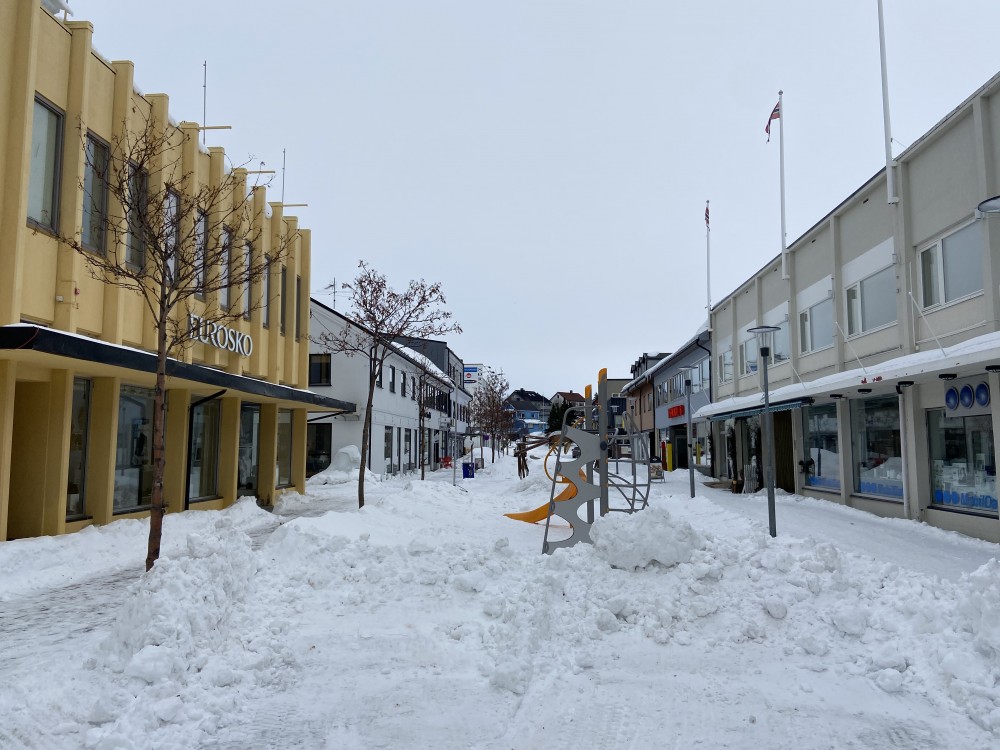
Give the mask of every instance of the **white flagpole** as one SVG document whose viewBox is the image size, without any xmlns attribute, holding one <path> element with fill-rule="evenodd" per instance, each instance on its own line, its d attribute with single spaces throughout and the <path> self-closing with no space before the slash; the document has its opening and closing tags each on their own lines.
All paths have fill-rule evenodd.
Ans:
<svg viewBox="0 0 1000 750">
<path fill-rule="evenodd" d="M 891 146 L 891 135 L 890 112 L 888 98 L 887 69 L 886 62 L 886 51 L 884 33 L 884 20 L 882 0 L 878 0 L 878 12 L 881 78 L 884 130 L 884 142 L 886 164 L 887 196 L 889 204 L 896 204 L 900 200 L 896 194 Z"/>
<path fill-rule="evenodd" d="M 707 304 L 706 308 L 709 319 L 709 327 L 711 330 L 711 321 L 710 316 L 712 308 L 711 303 L 710 270 L 710 226 L 709 201 L 706 199 L 706 282 Z"/>
<path fill-rule="evenodd" d="M 786 264 L 786 223 L 785 198 L 784 142 L 783 137 L 785 115 L 785 109 L 783 103 L 783 92 L 779 89 L 779 146 L 780 156 L 779 160 L 780 168 L 781 237 L 781 257 L 782 279 L 785 280 L 789 279 Z"/>
</svg>

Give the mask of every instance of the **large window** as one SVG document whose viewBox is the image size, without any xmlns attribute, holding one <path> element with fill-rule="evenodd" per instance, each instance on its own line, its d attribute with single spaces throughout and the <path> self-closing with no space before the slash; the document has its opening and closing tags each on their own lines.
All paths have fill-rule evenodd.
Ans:
<svg viewBox="0 0 1000 750">
<path fill-rule="evenodd" d="M 311 354 L 309 356 L 309 386 L 329 386 L 332 384 L 331 375 L 331 354 L 327 353 Z"/>
<path fill-rule="evenodd" d="M 931 504 L 997 515 L 998 505 L 996 486 L 996 459 L 991 417 L 987 414 L 974 416 L 946 416 L 944 409 L 928 410 L 928 432 L 931 484 Z"/>
<path fill-rule="evenodd" d="M 875 329 L 896 321 L 896 280 L 894 267 L 890 266 L 851 286 L 846 290 L 847 300 L 847 334 L 852 335 Z"/>
<path fill-rule="evenodd" d="M 220 256 L 219 271 L 220 276 L 219 285 L 219 301 L 220 307 L 224 310 L 229 310 L 231 302 L 230 286 L 231 280 L 232 246 L 232 231 L 228 228 L 224 228 L 222 234 L 222 244 Z"/>
<path fill-rule="evenodd" d="M 731 348 L 728 348 L 719 355 L 719 369 L 720 383 L 727 383 L 732 381 L 733 377 L 733 357 Z"/>
<path fill-rule="evenodd" d="M 803 407 L 803 438 L 806 456 L 803 460 L 802 470 L 805 475 L 805 486 L 839 491 L 841 487 L 840 471 L 841 453 L 839 446 L 837 404 L 822 404 Z"/>
<path fill-rule="evenodd" d="M 215 399 L 192 407 L 191 414 L 189 493 L 189 498 L 193 500 L 214 498 L 218 496 L 218 475 L 220 447 L 221 401 Z"/>
<path fill-rule="evenodd" d="M 902 466 L 899 413 L 897 397 L 893 395 L 851 401 L 851 417 L 855 488 L 860 493 L 901 501 L 903 497 Z"/>
<path fill-rule="evenodd" d="M 36 225 L 55 230 L 57 219 L 59 165 L 62 143 L 63 115 L 50 105 L 36 98 L 34 105 L 30 163 L 28 205 L 27 218 Z"/>
<path fill-rule="evenodd" d="M 277 487 L 286 487 L 291 485 L 292 445 L 292 410 L 280 409 L 278 413 L 277 434 Z"/>
<path fill-rule="evenodd" d="M 124 199 L 127 204 L 124 208 L 127 214 L 126 262 L 135 268 L 143 269 L 145 262 L 145 247 L 148 192 L 148 176 L 145 171 L 132 164 L 129 174 L 129 179 Z"/>
<path fill-rule="evenodd" d="M 153 390 L 124 385 L 120 389 L 113 507 L 115 513 L 126 513 L 148 508 L 151 501 L 153 469 L 151 455 L 152 442 Z"/>
<path fill-rule="evenodd" d="M 799 313 L 800 329 L 800 347 L 802 353 L 808 353 L 825 348 L 833 344 L 834 319 L 832 298 L 828 298 Z"/>
<path fill-rule="evenodd" d="M 757 373 L 758 363 L 758 350 L 757 343 L 755 338 L 745 340 L 741 343 L 739 348 L 740 360 L 740 372 L 741 376 L 751 375 Z"/>
<path fill-rule="evenodd" d="M 171 284 L 175 276 L 177 265 L 177 256 L 180 246 L 180 195 L 170 189 L 166 194 L 164 206 L 163 226 L 164 248 L 166 255 L 167 279 Z"/>
<path fill-rule="evenodd" d="M 946 303 L 983 290 L 983 243 L 981 222 L 974 222 L 922 249 L 919 254 L 921 278 L 922 302 L 925 308 Z"/>
<path fill-rule="evenodd" d="M 307 427 L 307 476 L 311 476 L 327 469 L 331 465 L 332 442 L 332 423 L 310 423 Z"/>
<path fill-rule="evenodd" d="M 772 350 L 770 360 L 770 364 L 774 364 L 789 361 L 791 353 L 789 331 L 790 328 L 788 320 L 784 320 L 777 324 L 778 331 L 774 332 L 772 339 Z"/>
<path fill-rule="evenodd" d="M 105 253 L 108 191 L 107 173 L 109 162 L 109 149 L 107 145 L 88 133 L 85 149 L 85 167 L 83 187 L 83 204 L 81 234 L 81 242 L 84 247 L 99 253 Z"/>
<path fill-rule="evenodd" d="M 197 215 L 195 229 L 194 276 L 195 287 L 199 298 L 204 299 L 206 269 L 206 256 L 208 229 L 208 218 L 206 213 L 199 211 Z"/>
<path fill-rule="evenodd" d="M 82 518 L 86 516 L 86 500 L 85 495 L 89 417 L 91 398 L 90 380 L 76 378 L 73 384 L 73 395 L 70 426 L 70 439 L 66 512 L 67 520 Z"/>
</svg>

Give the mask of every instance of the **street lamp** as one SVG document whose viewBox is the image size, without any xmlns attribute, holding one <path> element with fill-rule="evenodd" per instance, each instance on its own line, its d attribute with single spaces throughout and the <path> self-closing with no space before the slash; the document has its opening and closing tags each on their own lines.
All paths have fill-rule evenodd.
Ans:
<svg viewBox="0 0 1000 750">
<path fill-rule="evenodd" d="M 983 214 L 1000 213 L 1000 195 L 998 195 L 980 202 L 977 207 L 977 211 Z"/>
<path fill-rule="evenodd" d="M 686 416 L 686 426 L 687 458 L 689 472 L 690 494 L 691 499 L 695 497 L 694 460 L 691 406 L 691 400 L 692 378 L 691 373 L 698 368 L 686 366 L 679 369 L 685 373 L 685 378 L 684 382 L 685 386 L 686 400 L 685 412 Z"/>
<path fill-rule="evenodd" d="M 757 340 L 758 348 L 758 360 L 762 364 L 764 401 L 764 417 L 763 424 L 766 433 L 764 438 L 765 456 L 765 482 L 767 489 L 769 525 L 770 537 L 776 537 L 774 481 L 774 450 L 773 427 L 769 406 L 768 366 L 774 333 L 779 331 L 780 327 L 764 325 L 751 328 L 747 332 L 754 334 Z"/>
</svg>

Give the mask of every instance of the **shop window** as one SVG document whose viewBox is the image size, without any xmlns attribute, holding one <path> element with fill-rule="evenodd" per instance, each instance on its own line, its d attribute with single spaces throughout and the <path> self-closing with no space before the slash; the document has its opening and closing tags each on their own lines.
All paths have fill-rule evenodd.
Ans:
<svg viewBox="0 0 1000 750">
<path fill-rule="evenodd" d="M 921 279 L 922 301 L 924 308 L 950 302 L 983 290 L 983 242 L 981 222 L 973 222 L 921 250 L 919 254 Z"/>
<path fill-rule="evenodd" d="M 125 513 L 148 509 L 151 502 L 153 472 L 152 457 L 152 422 L 154 397 L 153 390 L 123 385 L 120 389 L 113 507 L 114 513 Z"/>
<path fill-rule="evenodd" d="M 931 505 L 961 509 L 997 516 L 998 504 L 996 485 L 996 458 L 991 415 L 966 416 L 946 416 L 944 409 L 928 410 L 928 435 L 931 483 Z"/>
<path fill-rule="evenodd" d="M 195 238 L 194 267 L 193 271 L 196 294 L 199 299 L 204 299 L 206 271 L 206 251 L 208 227 L 208 218 L 206 213 L 199 211 L 197 215 L 195 227 Z"/>
<path fill-rule="evenodd" d="M 384 460 L 385 472 L 390 473 L 394 473 L 394 468 L 392 462 L 393 427 L 387 425 L 384 429 Z"/>
<path fill-rule="evenodd" d="M 860 400 L 851 400 L 851 420 L 855 491 L 897 501 L 903 500 L 902 467 L 898 399 L 894 395 Z"/>
<path fill-rule="evenodd" d="M 142 269 L 145 264 L 146 233 L 147 229 L 146 222 L 148 203 L 148 174 L 136 165 L 131 165 L 124 200 L 127 205 L 123 206 L 127 217 L 126 256 L 126 263 L 136 269 Z"/>
<path fill-rule="evenodd" d="M 85 496 L 87 457 L 91 395 L 91 384 L 89 380 L 74 378 L 70 428 L 70 439 L 66 513 L 67 521 L 86 517 L 86 500 Z"/>
<path fill-rule="evenodd" d="M 291 485 L 292 452 L 292 410 L 280 409 L 278 413 L 277 428 L 277 487 L 287 487 Z"/>
<path fill-rule="evenodd" d="M 412 452 L 412 444 L 411 429 L 408 428 L 404 430 L 403 439 L 403 451 L 401 461 L 404 470 L 411 471 L 414 467 L 414 462 Z"/>
<path fill-rule="evenodd" d="M 109 164 L 109 147 L 93 135 L 87 134 L 85 149 L 85 168 L 83 186 L 83 204 L 81 234 L 81 242 L 85 248 L 101 254 L 105 253 L 105 245 L 107 218 L 108 192 L 107 172 Z"/>
<path fill-rule="evenodd" d="M 34 103 L 29 181 L 28 208 L 27 218 L 32 224 L 55 231 L 57 219 L 59 168 L 62 146 L 63 114 L 51 105 L 37 97 Z"/>
<path fill-rule="evenodd" d="M 214 399 L 193 407 L 191 411 L 190 454 L 190 471 L 188 479 L 188 497 L 192 500 L 208 499 L 218 497 L 218 475 L 220 446 L 221 401 Z"/>
<path fill-rule="evenodd" d="M 833 345 L 834 318 L 832 298 L 827 298 L 804 311 L 799 314 L 800 330 L 800 349 L 803 354 L 820 350 Z"/>
<path fill-rule="evenodd" d="M 890 266 L 851 286 L 846 291 L 847 313 L 847 334 L 853 335 L 869 331 L 893 323 L 897 320 L 896 303 L 896 279 L 894 266 Z"/>
<path fill-rule="evenodd" d="M 219 304 L 223 311 L 229 310 L 231 302 L 230 286 L 231 282 L 232 244 L 233 232 L 228 228 L 223 228 L 222 233 L 222 244 L 220 251 L 219 274 Z"/>
<path fill-rule="evenodd" d="M 837 491 L 841 489 L 840 469 L 841 453 L 839 446 L 838 418 L 836 404 L 821 404 L 802 408 L 803 426 L 803 440 L 806 450 L 800 469 L 804 475 L 804 484 L 808 487 Z"/>
<path fill-rule="evenodd" d="M 309 386 L 330 386 L 332 383 L 331 368 L 331 354 L 327 353 L 309 354 Z"/>
<path fill-rule="evenodd" d="M 258 487 L 257 483 L 259 459 L 260 409 L 259 404 L 245 403 L 241 405 L 240 420 L 240 432 L 238 470 L 238 488 L 241 495 L 247 494 L 256 496 Z"/>
<path fill-rule="evenodd" d="M 331 463 L 332 441 L 332 424 L 326 423 L 312 423 L 307 426 L 307 476 L 311 476 L 327 469 Z"/>
</svg>

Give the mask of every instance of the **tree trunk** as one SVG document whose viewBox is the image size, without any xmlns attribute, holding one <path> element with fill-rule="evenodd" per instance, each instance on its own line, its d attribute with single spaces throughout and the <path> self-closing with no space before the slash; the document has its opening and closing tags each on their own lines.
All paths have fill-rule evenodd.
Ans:
<svg viewBox="0 0 1000 750">
<path fill-rule="evenodd" d="M 370 369 L 370 373 L 367 403 L 361 445 L 361 460 L 359 469 L 358 492 L 358 508 L 364 507 L 365 494 L 364 494 L 365 476 L 370 453 L 369 448 L 372 424 L 372 411 L 375 387 L 376 387 L 375 369 L 373 365 Z"/>
<path fill-rule="evenodd" d="M 146 562 L 146 572 L 152 568 L 160 554 L 163 518 L 165 511 L 163 492 L 163 480 L 165 472 L 165 376 L 167 357 L 166 330 L 166 313 L 161 311 L 157 334 L 157 364 L 152 427 L 152 443 L 153 479 L 151 501 L 149 535 Z"/>
</svg>

